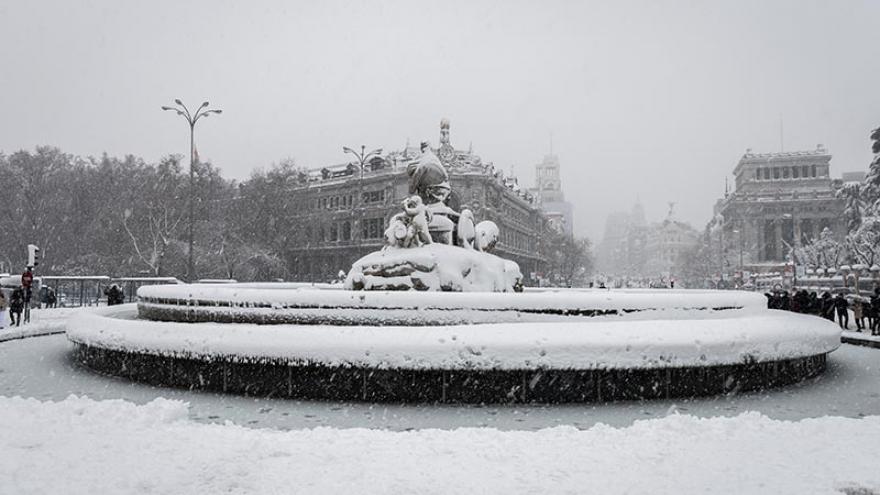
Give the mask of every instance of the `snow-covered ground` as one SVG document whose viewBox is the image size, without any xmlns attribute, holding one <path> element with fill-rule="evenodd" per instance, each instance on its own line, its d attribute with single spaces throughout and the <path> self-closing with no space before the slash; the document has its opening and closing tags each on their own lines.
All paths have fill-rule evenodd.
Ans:
<svg viewBox="0 0 880 495">
<path fill-rule="evenodd" d="M 42 402 L 32 399 L 0 398 L 0 490 L 9 493 L 378 493 L 706 493 L 796 493 L 800 494 L 875 493 L 880 490 L 880 472 L 877 468 L 877 448 L 880 443 L 880 415 L 861 419 L 827 417 L 791 422 L 772 420 L 755 412 L 729 418 L 704 419 L 683 415 L 641 421 L 621 429 L 598 424 L 586 431 L 564 426 L 532 432 L 499 431 L 491 428 L 394 432 L 380 430 L 319 428 L 286 432 L 246 428 L 235 424 L 205 425 L 188 420 L 186 403 L 158 399 L 145 405 L 72 397 L 60 402 Z"/>
<path fill-rule="evenodd" d="M 802 384 L 769 391 L 697 399 L 554 406 L 451 406 L 344 403 L 261 399 L 154 387 L 92 373 L 68 359 L 72 345 L 62 334 L 0 342 L 0 493 L 413 493 L 700 493 L 880 493 L 880 471 L 876 470 L 880 432 L 880 349 L 845 345 L 829 355 L 827 372 Z M 56 312 L 41 321 L 57 320 L 55 330 L 63 327 L 66 316 Z M 71 393 L 92 398 L 67 398 Z"/>
<path fill-rule="evenodd" d="M 78 312 L 95 308 L 54 308 L 52 309 L 35 309 L 31 310 L 31 320 L 18 326 L 8 326 L 0 330 L 0 342 L 35 336 L 62 333 L 66 331 L 67 322 L 72 315 Z M 9 322 L 9 317 L 7 312 L 6 317 L 7 324 Z"/>
</svg>

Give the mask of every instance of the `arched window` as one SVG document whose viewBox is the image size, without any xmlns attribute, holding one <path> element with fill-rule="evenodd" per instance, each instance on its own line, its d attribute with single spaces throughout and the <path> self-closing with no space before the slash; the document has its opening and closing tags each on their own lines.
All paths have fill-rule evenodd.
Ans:
<svg viewBox="0 0 880 495">
<path fill-rule="evenodd" d="M 348 241 L 351 240 L 351 225 L 350 221 L 345 221 L 342 225 L 342 240 Z"/>
</svg>

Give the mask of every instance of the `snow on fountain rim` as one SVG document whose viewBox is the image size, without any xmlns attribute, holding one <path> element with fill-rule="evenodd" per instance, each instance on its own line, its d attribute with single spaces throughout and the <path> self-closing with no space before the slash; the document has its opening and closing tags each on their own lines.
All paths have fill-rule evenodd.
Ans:
<svg viewBox="0 0 880 495">
<path fill-rule="evenodd" d="M 464 292 L 374 291 L 318 290 L 307 288 L 280 290 L 264 286 L 192 284 L 188 285 L 156 285 L 140 287 L 137 292 L 139 298 L 153 302 L 171 302 L 183 305 L 196 300 L 199 305 L 263 305 L 279 308 L 297 307 L 411 309 L 429 308 L 446 309 L 509 310 L 633 310 L 687 308 L 697 309 L 710 308 L 766 308 L 766 298 L 761 294 L 743 291 L 655 290 L 610 290 L 598 289 L 583 291 L 564 290 L 530 291 L 521 293 Z"/>
<path fill-rule="evenodd" d="M 240 361 L 286 361 L 292 364 L 408 369 L 631 369 L 711 366 L 783 360 L 829 353 L 840 346 L 840 329 L 830 321 L 812 316 L 772 310 L 754 311 L 743 310 L 719 312 L 708 318 L 665 320 L 630 320 L 600 319 L 588 322 L 516 323 L 416 327 L 385 326 L 267 325 L 227 323 L 179 323 L 138 320 L 134 303 L 78 313 L 69 321 L 68 338 L 76 343 L 113 350 L 209 360 L 220 357 Z"/>
</svg>

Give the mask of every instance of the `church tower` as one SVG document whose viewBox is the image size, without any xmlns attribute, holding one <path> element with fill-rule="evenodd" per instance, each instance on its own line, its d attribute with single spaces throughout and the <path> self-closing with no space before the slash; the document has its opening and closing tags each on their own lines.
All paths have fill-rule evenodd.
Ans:
<svg viewBox="0 0 880 495">
<path fill-rule="evenodd" d="M 557 155 L 549 154 L 544 157 L 542 163 L 536 165 L 536 186 L 538 195 L 542 202 L 564 202 L 564 196 L 561 189 L 560 170 L 560 165 Z"/>
<path fill-rule="evenodd" d="M 543 161 L 535 166 L 536 172 L 535 188 L 531 190 L 538 200 L 545 213 L 550 219 L 552 224 L 561 232 L 571 235 L 573 224 L 573 209 L 571 204 L 565 200 L 561 186 L 560 165 L 558 157 L 552 153 L 544 156 Z"/>
</svg>

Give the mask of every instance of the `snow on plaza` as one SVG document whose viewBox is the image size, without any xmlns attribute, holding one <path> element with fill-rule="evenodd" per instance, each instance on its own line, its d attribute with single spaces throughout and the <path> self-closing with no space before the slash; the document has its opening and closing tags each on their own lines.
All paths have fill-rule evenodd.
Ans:
<svg viewBox="0 0 880 495">
<path fill-rule="evenodd" d="M 0 494 L 397 493 L 880 494 L 880 115 L 876 106 L 879 2 L 661 2 L 303 1 L 137 3 L 38 1 L 0 3 L 0 44 L 4 49 L 0 97 Z"/>
</svg>

